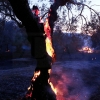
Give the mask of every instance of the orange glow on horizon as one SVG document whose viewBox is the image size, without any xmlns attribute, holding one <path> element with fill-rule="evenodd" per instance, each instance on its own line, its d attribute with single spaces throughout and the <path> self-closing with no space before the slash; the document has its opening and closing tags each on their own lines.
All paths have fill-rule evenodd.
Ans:
<svg viewBox="0 0 100 100">
<path fill-rule="evenodd" d="M 81 49 L 79 49 L 80 52 L 89 53 L 93 53 L 93 49 L 88 47 L 87 45 L 86 47 L 84 47 Z"/>
</svg>

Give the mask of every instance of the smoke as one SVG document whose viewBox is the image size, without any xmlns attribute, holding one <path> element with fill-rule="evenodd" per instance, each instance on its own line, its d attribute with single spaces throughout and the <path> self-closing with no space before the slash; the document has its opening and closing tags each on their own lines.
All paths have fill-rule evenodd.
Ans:
<svg viewBox="0 0 100 100">
<path fill-rule="evenodd" d="M 52 70 L 51 78 L 51 82 L 52 82 L 57 91 L 57 100 L 89 100 L 91 92 L 90 91 L 88 88 L 88 87 L 85 86 L 80 74 L 78 73 L 76 69 L 70 68 L 63 67 L 65 66 L 62 64 L 58 64 L 54 66 Z"/>
<path fill-rule="evenodd" d="M 89 37 L 88 35 L 86 39 L 84 39 L 84 47 L 89 46 L 87 47 L 92 47 L 92 43 L 90 35 Z"/>
</svg>

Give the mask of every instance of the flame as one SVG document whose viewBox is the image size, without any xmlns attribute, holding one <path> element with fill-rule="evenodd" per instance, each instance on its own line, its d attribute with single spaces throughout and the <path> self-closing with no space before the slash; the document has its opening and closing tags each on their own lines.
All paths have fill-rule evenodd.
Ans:
<svg viewBox="0 0 100 100">
<path fill-rule="evenodd" d="M 54 50 L 52 44 L 51 33 L 51 29 L 48 22 L 48 20 L 47 18 L 44 24 L 44 29 L 46 36 L 47 36 L 45 42 L 46 40 L 46 50 L 49 56 L 53 58 L 54 58 L 55 55 Z"/>
<path fill-rule="evenodd" d="M 36 79 L 40 74 L 41 73 L 40 70 L 35 72 L 34 73 L 34 78 L 33 76 L 32 81 L 35 81 Z"/>
<path fill-rule="evenodd" d="M 57 88 L 55 88 L 53 84 L 50 80 L 50 79 L 49 77 L 48 82 L 50 85 L 55 94 L 57 95 Z M 49 68 L 48 73 L 51 74 L 51 69 L 50 70 Z"/>
<path fill-rule="evenodd" d="M 48 81 L 48 82 L 50 85 L 55 94 L 57 95 L 57 88 L 55 88 L 53 84 L 50 80 L 49 78 Z"/>
<path fill-rule="evenodd" d="M 49 75 L 51 73 L 51 69 L 49 69 L 48 71 Z"/>
<path fill-rule="evenodd" d="M 37 77 L 41 74 L 40 69 L 39 71 L 35 71 L 34 74 L 34 76 L 31 81 L 35 81 Z M 31 90 L 32 89 L 33 90 L 32 86 L 30 85 L 27 89 L 27 90 Z"/>
<path fill-rule="evenodd" d="M 53 61 L 55 61 L 55 55 L 54 50 L 52 45 L 51 32 L 51 28 L 50 28 L 48 19 L 48 17 L 44 23 L 44 28 L 45 34 L 43 34 L 47 36 L 45 41 L 46 43 L 46 50 L 49 56 L 52 57 Z M 49 78 L 48 81 L 49 85 L 50 83 L 51 89 L 55 92 L 53 93 L 57 94 L 57 88 L 55 88 Z M 34 74 L 34 78 L 33 76 L 32 81 L 35 81 L 36 79 L 41 73 L 40 71 L 36 71 Z M 49 69 L 48 71 L 49 75 L 51 73 L 51 69 Z M 31 86 L 27 88 L 29 89 L 27 90 L 29 90 L 33 87 Z M 42 20 L 40 17 L 40 22 L 41 24 Z"/>
<path fill-rule="evenodd" d="M 47 37 L 46 40 L 46 50 L 49 56 L 51 56 L 53 59 L 54 55 L 54 49 L 52 48 L 52 44 L 51 40 Z"/>
<path fill-rule="evenodd" d="M 57 94 L 57 88 L 55 88 L 50 80 L 50 77 L 48 80 L 49 85 L 50 83 L 51 89 L 55 92 L 53 93 Z M 32 81 L 35 81 L 37 77 L 41 74 L 40 69 L 38 72 L 37 70 L 34 74 L 34 78 L 33 76 Z M 32 89 L 33 90 L 32 86 L 30 85 L 28 88 L 28 90 Z M 51 73 L 51 69 L 49 69 L 48 71 L 49 75 Z M 29 95 L 28 94 L 28 96 L 29 96 Z"/>
<path fill-rule="evenodd" d="M 91 53 L 93 53 L 93 49 L 88 47 L 87 45 L 86 47 L 84 47 L 81 49 L 79 49 L 80 52 Z"/>
</svg>

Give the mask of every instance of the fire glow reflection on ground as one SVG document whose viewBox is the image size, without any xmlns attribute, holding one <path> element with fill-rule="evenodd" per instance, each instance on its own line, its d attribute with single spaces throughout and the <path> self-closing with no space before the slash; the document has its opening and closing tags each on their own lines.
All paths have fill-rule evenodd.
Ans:
<svg viewBox="0 0 100 100">
<path fill-rule="evenodd" d="M 68 69 L 68 70 L 61 66 L 61 67 L 58 68 L 58 67 L 53 68 L 52 71 L 54 72 L 51 72 L 50 80 L 53 84 L 54 87 L 56 91 L 56 96 L 57 100 L 88 100 L 89 96 L 89 94 L 90 94 L 88 90 L 84 85 L 82 79 L 80 77 L 79 73 L 78 73 L 74 70 L 72 70 Z"/>
</svg>

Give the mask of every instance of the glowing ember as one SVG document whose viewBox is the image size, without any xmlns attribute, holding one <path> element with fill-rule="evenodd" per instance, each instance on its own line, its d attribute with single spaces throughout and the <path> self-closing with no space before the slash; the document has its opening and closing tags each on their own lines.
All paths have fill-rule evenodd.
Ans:
<svg viewBox="0 0 100 100">
<path fill-rule="evenodd" d="M 83 49 L 79 49 L 80 52 L 89 53 L 93 53 L 93 49 L 90 48 L 86 46 L 86 47 L 81 48 Z"/>
</svg>

